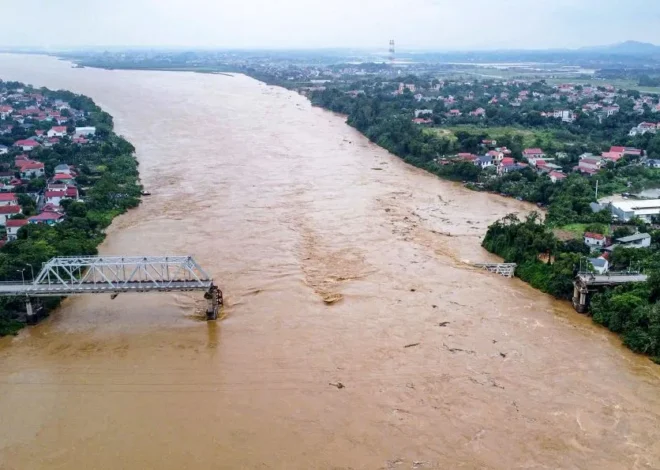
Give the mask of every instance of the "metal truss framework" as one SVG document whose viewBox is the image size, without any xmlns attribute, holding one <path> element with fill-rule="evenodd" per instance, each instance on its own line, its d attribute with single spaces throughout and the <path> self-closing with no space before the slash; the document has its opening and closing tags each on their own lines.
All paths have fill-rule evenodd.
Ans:
<svg viewBox="0 0 660 470">
<path fill-rule="evenodd" d="M 31 283 L 15 283 L 0 285 L 0 295 L 26 295 L 30 296 L 69 295 L 106 292 L 113 293 L 159 291 L 178 291 L 209 290 L 213 284 L 212 279 L 191 256 L 162 256 L 158 257 L 142 256 L 133 257 L 56 257 L 45 263 L 41 271 Z"/>
<path fill-rule="evenodd" d="M 222 292 L 213 283 L 211 278 L 191 256 L 102 256 L 100 257 L 56 257 L 44 264 L 42 269 L 31 283 L 0 283 L 0 296 L 25 296 L 28 318 L 33 316 L 30 297 L 66 296 L 75 295 L 109 293 L 115 296 L 122 293 L 187 291 L 203 291 L 208 302 L 207 319 L 216 319 L 223 302 Z"/>
</svg>

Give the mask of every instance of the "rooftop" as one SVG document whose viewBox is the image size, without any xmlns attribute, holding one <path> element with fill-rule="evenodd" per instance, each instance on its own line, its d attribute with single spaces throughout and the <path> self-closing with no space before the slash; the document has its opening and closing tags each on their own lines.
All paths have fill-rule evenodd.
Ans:
<svg viewBox="0 0 660 470">
<path fill-rule="evenodd" d="M 647 233 L 637 233 L 626 237 L 618 238 L 617 241 L 621 243 L 630 243 L 643 240 L 645 239 L 649 239 L 652 237 Z"/>
</svg>

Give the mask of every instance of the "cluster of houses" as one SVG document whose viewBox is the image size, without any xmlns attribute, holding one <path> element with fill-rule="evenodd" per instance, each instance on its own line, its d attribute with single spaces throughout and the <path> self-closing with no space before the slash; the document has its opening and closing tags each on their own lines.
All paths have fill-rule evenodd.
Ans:
<svg viewBox="0 0 660 470">
<path fill-rule="evenodd" d="M 525 168 L 530 168 L 542 174 L 547 174 L 553 183 L 564 179 L 568 176 L 562 172 L 562 167 L 553 163 L 554 158 L 548 158 L 542 149 L 538 148 L 528 148 L 523 150 L 523 156 L 528 163 L 518 162 L 511 156 L 512 151 L 505 147 L 496 147 L 496 141 L 492 140 L 484 140 L 481 145 L 495 147 L 484 154 L 479 156 L 469 153 L 460 153 L 456 156 L 459 160 L 471 162 L 477 166 L 484 168 L 495 167 L 497 175 L 501 175 L 511 172 L 521 170 Z"/>
<path fill-rule="evenodd" d="M 613 250 L 618 247 L 627 248 L 646 248 L 651 246 L 651 236 L 647 233 L 637 233 L 627 236 L 614 239 L 598 233 L 586 232 L 583 237 L 585 243 L 592 251 L 599 252 L 599 255 L 588 259 L 595 272 L 599 274 L 606 274 L 609 270 L 609 257 Z"/>
<path fill-rule="evenodd" d="M 554 86 L 552 93 L 544 93 L 527 89 L 533 83 L 525 80 L 499 81 L 496 86 L 512 87 L 508 91 L 490 92 L 490 85 L 483 85 L 479 98 L 472 89 L 461 96 L 448 95 L 443 96 L 441 92 L 446 85 L 455 84 L 442 81 L 438 83 L 432 82 L 426 87 L 409 83 L 400 82 L 392 95 L 400 95 L 407 91 L 412 92 L 417 102 L 440 102 L 446 110 L 443 115 L 450 118 L 456 118 L 465 115 L 472 117 L 486 117 L 486 111 L 483 107 L 475 106 L 468 112 L 470 102 L 480 99 L 490 105 L 520 107 L 527 101 L 536 102 L 546 102 L 551 110 L 539 113 L 544 117 L 557 119 L 569 124 L 576 120 L 578 112 L 594 116 L 601 121 L 620 112 L 619 101 L 626 98 L 632 101 L 634 111 L 642 114 L 648 109 L 654 112 L 660 112 L 660 103 L 655 95 L 643 94 L 636 98 L 620 92 L 610 85 L 597 87 L 566 84 Z M 415 116 L 414 122 L 418 124 L 431 124 L 431 120 Z M 467 81 L 458 83 L 467 86 L 473 86 L 473 82 Z M 357 96 L 355 91 L 348 91 L 353 96 Z"/>
<path fill-rule="evenodd" d="M 655 134 L 660 128 L 660 123 L 642 122 L 637 126 L 632 128 L 630 132 L 629 131 L 629 136 L 633 137 L 639 135 L 643 135 L 649 133 Z"/>
<path fill-rule="evenodd" d="M 79 200 L 80 196 L 75 180 L 77 173 L 74 167 L 63 163 L 56 166 L 52 177 L 48 178 L 45 189 L 37 194 L 23 193 L 35 200 L 38 211 L 37 215 L 25 217 L 16 190 L 26 185 L 33 179 L 46 177 L 45 164 L 33 155 L 40 155 L 37 151 L 40 147 L 49 147 L 66 141 L 72 144 L 83 145 L 89 143 L 96 133 L 96 128 L 87 126 L 75 127 L 75 123 L 85 119 L 86 113 L 71 107 L 67 102 L 56 99 L 52 100 L 39 93 L 27 92 L 22 89 L 0 90 L 0 135 L 12 135 L 15 126 L 20 126 L 24 132 L 32 135 L 25 139 L 16 140 L 11 147 L 0 146 L 0 155 L 8 155 L 3 159 L 13 158 L 13 163 L 0 163 L 0 226 L 6 229 L 6 237 L 0 240 L 0 246 L 16 239 L 20 228 L 29 224 L 44 224 L 53 225 L 63 221 L 65 216 L 61 203 L 64 199 Z"/>
<path fill-rule="evenodd" d="M 615 163 L 626 156 L 634 156 L 638 157 L 642 155 L 642 151 L 636 148 L 619 146 L 612 146 L 608 152 L 604 152 L 599 156 L 594 155 L 591 153 L 585 153 L 579 156 L 579 160 L 578 165 L 574 167 L 574 171 L 587 175 L 591 175 L 595 174 L 609 162 L 613 162 Z"/>
</svg>

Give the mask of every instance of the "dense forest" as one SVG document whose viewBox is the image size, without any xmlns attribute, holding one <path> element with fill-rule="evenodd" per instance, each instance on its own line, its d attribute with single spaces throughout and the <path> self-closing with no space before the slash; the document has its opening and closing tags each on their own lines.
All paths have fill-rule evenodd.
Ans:
<svg viewBox="0 0 660 470">
<path fill-rule="evenodd" d="M 0 250 L 0 278 L 4 281 L 21 281 L 25 273 L 37 272 L 41 269 L 42 263 L 55 256 L 97 255 L 97 247 L 105 237 L 104 231 L 110 224 L 114 217 L 139 204 L 141 191 L 138 176 L 137 160 L 134 156 L 134 146 L 113 132 L 113 124 L 111 116 L 104 112 L 89 98 L 64 91 L 36 90 L 21 84 L 5 84 L 5 86 L 35 91 L 48 98 L 65 100 L 74 108 L 85 112 L 85 117 L 76 124 L 96 126 L 97 130 L 96 138 L 85 145 L 74 145 L 68 138 L 50 148 L 41 147 L 31 152 L 30 157 L 46 164 L 46 178 L 33 179 L 27 187 L 17 188 L 16 192 L 36 191 L 44 188 L 56 165 L 63 163 L 74 166 L 77 170 L 76 182 L 82 197 L 80 201 L 62 200 L 61 204 L 65 212 L 65 220 L 55 225 L 29 224 L 19 230 L 17 240 L 6 243 Z M 0 335 L 14 333 L 23 326 L 25 308 L 21 299 L 0 298 Z M 25 138 L 20 126 L 15 126 L 16 131 L 11 139 Z M 0 162 L 13 162 L 13 154 L 1 156 Z M 44 304 L 51 307 L 57 304 L 58 299 L 50 299 Z M 31 213 L 24 208 L 24 214 L 17 217 L 25 217 Z M 30 198 L 25 198 L 25 206 L 29 205 Z"/>
</svg>

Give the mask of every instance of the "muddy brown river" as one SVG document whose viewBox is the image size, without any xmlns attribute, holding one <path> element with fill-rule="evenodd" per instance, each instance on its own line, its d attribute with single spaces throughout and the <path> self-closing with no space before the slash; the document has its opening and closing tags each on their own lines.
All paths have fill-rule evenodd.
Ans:
<svg viewBox="0 0 660 470">
<path fill-rule="evenodd" d="M 227 303 L 221 321 L 206 323 L 201 293 L 74 297 L 42 324 L 23 330 L 17 337 L 0 339 L 0 469 L 65 469 L 635 469 L 660 468 L 660 368 L 620 346 L 621 341 L 570 308 L 518 282 L 473 269 L 466 262 L 494 259 L 479 247 L 488 224 L 510 212 L 531 209 L 516 201 L 469 191 L 414 169 L 366 140 L 336 115 L 311 107 L 305 97 L 240 76 L 78 69 L 50 57 L 1 55 L 0 77 L 88 94 L 115 117 L 116 129 L 136 146 L 143 183 L 153 194 L 137 209 L 115 220 L 100 251 L 105 254 L 191 254 L 210 272 L 225 292 Z M 341 299 L 327 306 L 326 298 Z"/>
</svg>

